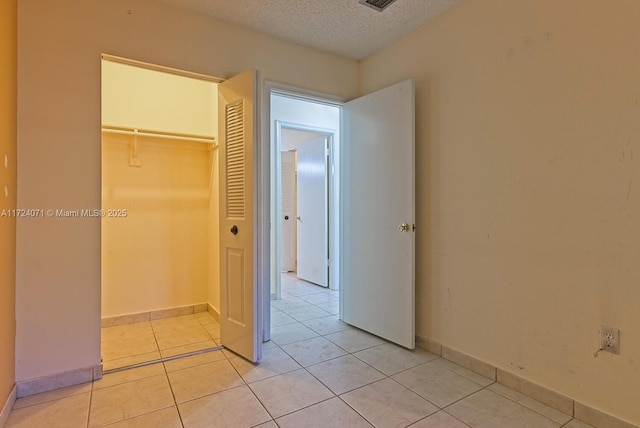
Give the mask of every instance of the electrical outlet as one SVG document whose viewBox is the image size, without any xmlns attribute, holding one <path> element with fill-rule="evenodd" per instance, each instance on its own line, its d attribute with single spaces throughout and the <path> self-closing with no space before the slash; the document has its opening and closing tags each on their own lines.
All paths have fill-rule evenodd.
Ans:
<svg viewBox="0 0 640 428">
<path fill-rule="evenodd" d="M 601 324 L 599 333 L 600 343 L 600 349 L 606 352 L 609 352 L 615 354 L 619 354 L 619 347 L 620 333 L 619 329 L 618 329 L 602 325 Z"/>
</svg>

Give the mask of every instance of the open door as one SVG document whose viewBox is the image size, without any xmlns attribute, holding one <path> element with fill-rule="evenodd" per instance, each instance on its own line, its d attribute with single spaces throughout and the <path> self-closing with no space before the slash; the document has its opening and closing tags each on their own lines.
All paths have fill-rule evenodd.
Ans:
<svg viewBox="0 0 640 428">
<path fill-rule="evenodd" d="M 221 342 L 223 346 L 253 362 L 261 360 L 262 342 L 260 331 L 258 279 L 254 266 L 257 246 L 256 227 L 256 196 L 257 190 L 254 180 L 254 161 L 257 151 L 258 128 L 256 124 L 257 71 L 251 70 L 220 83 L 218 87 L 219 129 L 220 237 L 220 310 Z"/>
<path fill-rule="evenodd" d="M 292 272 L 296 270 L 296 203 L 296 189 L 295 152 L 291 151 L 281 152 L 281 205 L 282 209 L 281 222 L 281 270 L 284 272 Z"/>
<path fill-rule="evenodd" d="M 297 271 L 297 277 L 324 287 L 328 287 L 328 212 L 327 137 L 323 137 L 302 143 L 297 146 Z"/>
<path fill-rule="evenodd" d="M 414 83 L 408 80 L 344 104 L 344 114 L 347 142 L 343 145 L 342 242 L 342 317 L 343 321 L 410 349 L 415 348 L 415 298 L 414 253 L 415 245 L 414 150 L 415 144 Z"/>
</svg>

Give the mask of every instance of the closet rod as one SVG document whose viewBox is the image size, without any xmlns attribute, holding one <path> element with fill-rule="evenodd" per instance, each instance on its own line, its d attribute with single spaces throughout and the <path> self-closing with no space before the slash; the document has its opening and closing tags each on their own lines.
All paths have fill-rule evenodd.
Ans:
<svg viewBox="0 0 640 428">
<path fill-rule="evenodd" d="M 206 143 L 216 145 L 216 139 L 213 137 L 198 137 L 181 134 L 159 133 L 148 131 L 140 131 L 136 129 L 129 129 L 106 127 L 102 127 L 102 132 L 109 133 L 127 135 L 162 138 L 169 139 L 177 139 L 185 141 L 189 141 Z"/>
</svg>

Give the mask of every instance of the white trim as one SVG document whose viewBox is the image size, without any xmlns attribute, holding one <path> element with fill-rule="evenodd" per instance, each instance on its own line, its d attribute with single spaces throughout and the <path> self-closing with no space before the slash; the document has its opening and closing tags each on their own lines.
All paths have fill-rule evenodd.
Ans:
<svg viewBox="0 0 640 428">
<path fill-rule="evenodd" d="M 17 398 L 28 396 L 65 387 L 85 383 L 102 378 L 102 364 L 92 366 L 83 368 L 60 373 L 52 375 L 17 383 L 16 387 L 17 391 Z"/>
<path fill-rule="evenodd" d="M 11 411 L 17 398 L 17 389 L 15 383 L 0 413 L 0 428 L 4 427 L 9 417 Z"/>
<path fill-rule="evenodd" d="M 262 360 L 262 343 L 270 340 L 270 305 L 269 280 L 270 276 L 269 267 L 270 226 L 269 213 L 270 209 L 269 188 L 269 140 L 263 141 L 264 135 L 264 86 L 262 82 L 260 70 L 256 70 L 256 84 L 254 96 L 255 115 L 254 140 L 254 189 L 257 189 L 257 193 L 254 197 L 255 202 L 254 215 L 254 277 L 256 281 L 256 285 L 254 298 L 256 302 L 254 322 L 257 326 L 257 334 L 254 338 L 258 361 Z M 265 166 L 264 156 L 268 158 Z M 267 263 L 264 262 L 266 257 Z"/>
<path fill-rule="evenodd" d="M 261 335 L 263 343 L 270 341 L 271 317 L 271 294 L 270 290 L 271 266 L 270 256 L 271 234 L 271 223 L 270 212 L 271 208 L 270 181 L 270 128 L 269 124 L 270 112 L 270 91 L 267 81 L 258 80 L 256 104 L 258 109 L 256 113 L 258 143 L 255 154 L 255 171 L 254 178 L 257 182 L 257 208 L 256 231 L 258 238 L 257 244 L 258 246 L 255 261 L 255 269 L 258 273 L 258 289 L 257 302 L 259 309 L 260 322 L 262 329 Z"/>
<path fill-rule="evenodd" d="M 122 57 L 103 53 L 101 56 L 102 60 L 136 67 L 185 77 L 201 80 L 217 83 L 223 82 L 225 79 L 220 78 L 208 75 L 179 69 L 145 62 Z"/>
<path fill-rule="evenodd" d="M 336 96 L 316 91 L 285 84 L 272 81 L 265 81 L 264 84 L 269 100 L 271 93 L 282 95 L 297 99 L 322 103 L 340 107 L 348 100 L 341 97 Z"/>
<path fill-rule="evenodd" d="M 276 126 L 279 131 L 283 128 L 319 134 L 323 136 L 332 136 L 339 130 L 318 127 L 310 126 L 303 124 L 296 123 L 279 120 L 276 120 Z"/>
</svg>

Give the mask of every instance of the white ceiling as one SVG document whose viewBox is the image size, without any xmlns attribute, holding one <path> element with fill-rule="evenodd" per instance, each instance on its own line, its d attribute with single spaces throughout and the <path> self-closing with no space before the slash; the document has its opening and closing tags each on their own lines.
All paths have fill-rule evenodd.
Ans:
<svg viewBox="0 0 640 428">
<path fill-rule="evenodd" d="M 381 13 L 359 3 L 358 0 L 158 0 L 164 3 L 170 4 L 221 20 L 253 29 L 260 32 L 332 53 L 359 60 L 393 43 L 404 35 L 457 4 L 460 0 L 397 0 Z"/>
</svg>

